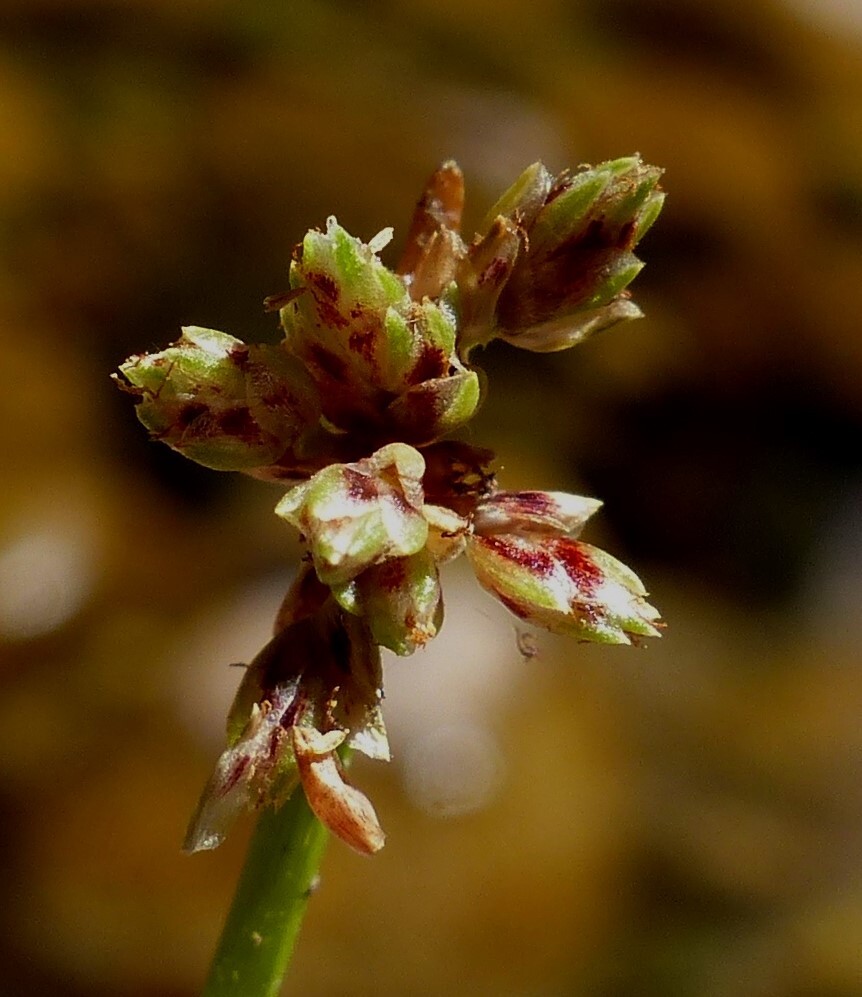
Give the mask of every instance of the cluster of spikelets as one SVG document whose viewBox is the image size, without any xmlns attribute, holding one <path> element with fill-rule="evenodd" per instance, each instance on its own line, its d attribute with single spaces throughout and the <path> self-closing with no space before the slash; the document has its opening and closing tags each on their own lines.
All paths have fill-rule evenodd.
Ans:
<svg viewBox="0 0 862 997">
<path fill-rule="evenodd" d="M 642 266 L 632 250 L 661 210 L 660 171 L 630 157 L 554 177 L 540 163 L 529 167 L 495 204 L 469 244 L 460 235 L 464 180 L 456 164 L 446 163 L 432 175 L 417 206 L 398 267 L 390 271 L 379 259 L 391 229 L 363 244 L 329 218 L 325 231 L 311 230 L 292 254 L 289 291 L 266 299 L 267 309 L 279 311 L 284 337 L 277 345 L 250 345 L 222 332 L 192 327 L 163 352 L 132 357 L 121 366 L 121 386 L 134 395 L 139 418 L 154 437 L 207 467 L 245 472 L 289 486 L 275 513 L 300 531 L 308 555 L 278 614 L 274 637 L 247 669 L 228 719 L 228 742 L 190 824 L 187 849 L 214 848 L 239 810 L 283 801 L 300 782 L 314 811 L 333 832 L 363 853 L 381 848 L 384 837 L 369 801 L 345 779 L 339 752 L 349 746 L 377 759 L 390 757 L 382 715 L 381 646 L 407 656 L 436 636 L 444 617 L 438 566 L 465 552 L 480 583 L 523 621 L 583 640 L 623 644 L 658 634 L 658 616 L 636 575 L 610 555 L 576 538 L 600 502 L 559 492 L 498 491 L 487 450 L 446 437 L 469 421 L 481 402 L 485 382 L 470 353 L 497 338 L 531 351 L 556 352 L 622 320 L 641 315 L 625 290 Z"/>
</svg>

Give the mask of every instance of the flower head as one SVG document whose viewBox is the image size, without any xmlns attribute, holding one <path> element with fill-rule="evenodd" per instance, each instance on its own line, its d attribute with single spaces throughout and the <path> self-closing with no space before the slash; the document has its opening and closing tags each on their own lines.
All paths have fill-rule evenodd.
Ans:
<svg viewBox="0 0 862 997">
<path fill-rule="evenodd" d="M 564 536 L 497 534 L 490 536 L 475 536 L 468 542 L 467 553 L 479 581 L 520 619 L 556 633 L 596 642 L 629 644 L 637 636 L 661 636 L 655 625 L 660 614 L 645 601 L 646 592 L 638 577 L 621 563 L 599 549 Z"/>
<path fill-rule="evenodd" d="M 389 437 L 407 442 L 428 443 L 469 420 L 479 403 L 479 375 L 463 365 L 455 353 L 456 325 L 449 309 L 427 297 L 414 301 L 404 279 L 386 268 L 375 254 L 384 242 L 378 238 L 367 245 L 350 235 L 331 217 L 324 232 L 310 231 L 295 254 L 290 270 L 290 284 L 296 293 L 280 311 L 287 349 L 305 365 L 321 392 L 324 414 L 333 426 L 347 432 L 363 430 L 380 439 Z"/>
<path fill-rule="evenodd" d="M 228 719 L 227 743 L 193 817 L 185 843 L 189 851 L 216 846 L 239 810 L 280 803 L 300 784 L 315 814 L 337 835 L 361 852 L 372 853 L 383 845 L 383 833 L 369 800 L 347 781 L 340 755 L 348 746 L 376 759 L 390 756 L 381 711 L 380 647 L 408 656 L 434 638 L 444 621 L 439 565 L 466 552 L 479 582 L 521 620 L 586 641 L 625 644 L 660 635 L 661 624 L 638 577 L 615 558 L 578 538 L 600 501 L 561 492 L 499 490 L 492 470 L 493 452 L 445 436 L 468 422 L 479 406 L 486 381 L 470 358 L 474 348 L 497 338 L 528 350 L 553 351 L 573 346 L 599 329 L 640 314 L 626 289 L 643 265 L 632 252 L 661 209 L 660 172 L 634 156 L 554 177 L 539 163 L 528 168 L 494 205 L 469 244 L 460 233 L 465 184 L 459 167 L 449 161 L 431 175 L 414 213 L 400 261 L 393 272 L 379 258 L 392 230 L 363 243 L 330 218 L 324 230 L 311 230 L 293 252 L 287 292 L 267 298 L 267 308 L 279 311 L 283 340 L 276 345 L 248 345 L 222 332 L 192 327 L 164 351 L 132 357 L 121 366 L 121 386 L 135 397 L 139 417 L 155 438 L 204 465 L 289 483 L 275 513 L 300 533 L 308 556 L 277 617 L 274 637 L 247 668 Z"/>
<path fill-rule="evenodd" d="M 161 352 L 132 357 L 119 367 L 126 382 L 118 382 L 137 398 L 137 416 L 155 437 L 199 463 L 218 470 L 248 470 L 277 461 L 321 416 L 317 393 L 305 369 L 280 346 L 250 345 L 222 332 L 196 327 L 185 327 L 179 340 Z"/>
<path fill-rule="evenodd" d="M 662 171 L 632 156 L 552 177 L 540 163 L 529 167 L 491 210 L 483 237 L 472 246 L 468 263 L 480 286 L 489 274 L 505 274 L 492 306 L 480 310 L 480 321 L 473 320 L 468 341 L 485 342 L 489 333 L 519 347 L 540 352 L 553 352 L 572 347 L 597 331 L 642 314 L 625 291 L 644 265 L 632 252 L 660 213 L 665 198 L 658 185 Z"/>
</svg>

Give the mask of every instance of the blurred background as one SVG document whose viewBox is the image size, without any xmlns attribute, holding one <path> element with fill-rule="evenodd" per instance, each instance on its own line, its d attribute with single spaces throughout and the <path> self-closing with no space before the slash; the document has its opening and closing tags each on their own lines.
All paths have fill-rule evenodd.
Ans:
<svg viewBox="0 0 862 997">
<path fill-rule="evenodd" d="M 284 290 L 291 246 L 330 213 L 363 239 L 394 224 L 393 262 L 424 178 L 443 158 L 457 158 L 468 178 L 467 230 L 525 165 L 540 158 L 553 170 L 635 152 L 666 168 L 667 208 L 638 253 L 649 262 L 634 291 L 648 316 L 566 354 L 541 357 L 496 345 L 482 356 L 492 391 L 468 438 L 497 450 L 503 486 L 577 490 L 607 503 L 586 537 L 635 566 L 669 623 L 665 638 L 642 649 L 602 649 L 539 636 L 525 660 L 511 619 L 456 566 L 447 575 L 448 617 L 442 636 L 415 658 L 387 660 L 387 717 L 396 758 L 390 766 L 357 763 L 353 776 L 374 799 L 389 840 L 379 857 L 364 860 L 333 843 L 301 940 L 290 991 L 307 995 L 510 995 L 518 997 L 850 997 L 862 993 L 862 673 L 860 669 L 862 518 L 862 7 L 857 0 L 472 0 L 242 2 L 238 0 L 5 0 L 0 18 L 0 813 L 0 995 L 184 997 L 198 992 L 238 874 L 250 821 L 216 853 L 180 855 L 183 828 L 219 750 L 237 671 L 263 644 L 298 555 L 294 535 L 272 515 L 279 488 L 205 470 L 150 442 L 108 375 L 128 355 L 175 340 L 181 324 L 211 326 L 254 341 L 278 338 L 263 296 Z"/>
</svg>

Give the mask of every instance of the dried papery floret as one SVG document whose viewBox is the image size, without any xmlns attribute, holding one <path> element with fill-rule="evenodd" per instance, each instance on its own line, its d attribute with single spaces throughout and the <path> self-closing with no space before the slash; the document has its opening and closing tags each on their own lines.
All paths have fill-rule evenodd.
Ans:
<svg viewBox="0 0 862 997">
<path fill-rule="evenodd" d="M 247 668 L 228 718 L 228 745 L 218 761 L 189 826 L 184 846 L 187 852 L 213 848 L 221 842 L 235 817 L 243 810 L 283 801 L 293 790 L 303 774 L 295 754 L 296 728 L 306 731 L 309 739 L 338 731 L 338 745 L 344 743 L 373 758 L 389 760 L 389 748 L 381 713 L 382 681 L 378 649 L 365 622 L 349 615 L 329 600 L 310 615 L 304 615 L 284 627 Z"/>
<path fill-rule="evenodd" d="M 459 234 L 464 201 L 464 181 L 462 172 L 455 162 L 449 161 L 440 166 L 430 177 L 415 209 L 396 271 L 403 276 L 412 298 L 416 301 L 441 296 L 455 279 L 458 264 L 467 251 Z"/>
<path fill-rule="evenodd" d="M 474 532 L 479 535 L 491 535 L 500 533 L 551 534 L 577 535 L 590 517 L 598 511 L 602 504 L 600 500 L 559 492 L 526 491 L 520 492 L 509 492 L 499 491 L 479 502 L 473 520 Z"/>
<path fill-rule="evenodd" d="M 324 735 L 310 728 L 293 727 L 291 731 L 293 748 L 304 792 L 312 810 L 321 822 L 346 844 L 363 854 L 373 854 L 383 847 L 385 836 L 373 807 L 365 795 L 347 782 L 336 749 L 344 742 L 343 732 L 337 730 Z"/>
</svg>

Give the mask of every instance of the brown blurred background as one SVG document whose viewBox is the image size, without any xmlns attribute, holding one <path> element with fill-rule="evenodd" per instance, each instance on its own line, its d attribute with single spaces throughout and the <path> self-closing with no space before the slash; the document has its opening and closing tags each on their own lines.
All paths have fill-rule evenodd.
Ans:
<svg viewBox="0 0 862 997">
<path fill-rule="evenodd" d="M 0 995 L 183 997 L 198 992 L 241 862 L 248 821 L 219 852 L 186 858 L 178 851 L 186 820 L 218 750 L 237 669 L 264 641 L 296 556 L 295 537 L 271 515 L 279 489 L 202 469 L 150 442 L 107 376 L 125 356 L 175 339 L 181 324 L 209 325 L 254 340 L 278 335 L 261 299 L 285 288 L 290 247 L 330 213 L 362 238 L 395 224 L 394 257 L 424 176 L 443 158 L 456 157 L 468 177 L 468 226 L 524 166 L 541 157 L 552 169 L 637 152 L 666 168 L 666 212 L 640 249 L 648 265 L 635 287 L 648 317 L 566 354 L 543 357 L 495 346 L 483 356 L 492 393 L 469 438 L 498 450 L 504 485 L 577 489 L 607 502 L 589 536 L 641 572 L 670 624 L 665 639 L 642 650 L 602 649 L 540 637 L 538 657 L 521 660 L 512 623 L 458 568 L 450 572 L 447 628 L 427 652 L 386 663 L 393 765 L 356 765 L 355 777 L 373 796 L 389 837 L 382 855 L 368 861 L 332 845 L 301 942 L 290 992 L 314 996 L 469 994 L 474 997 L 851 997 L 862 994 L 862 675 L 860 671 L 862 516 L 862 8 L 856 0 L 583 0 L 252 3 L 239 0 L 6 0 L 0 19 L 0 436 L 3 467 L 0 494 Z"/>
</svg>

